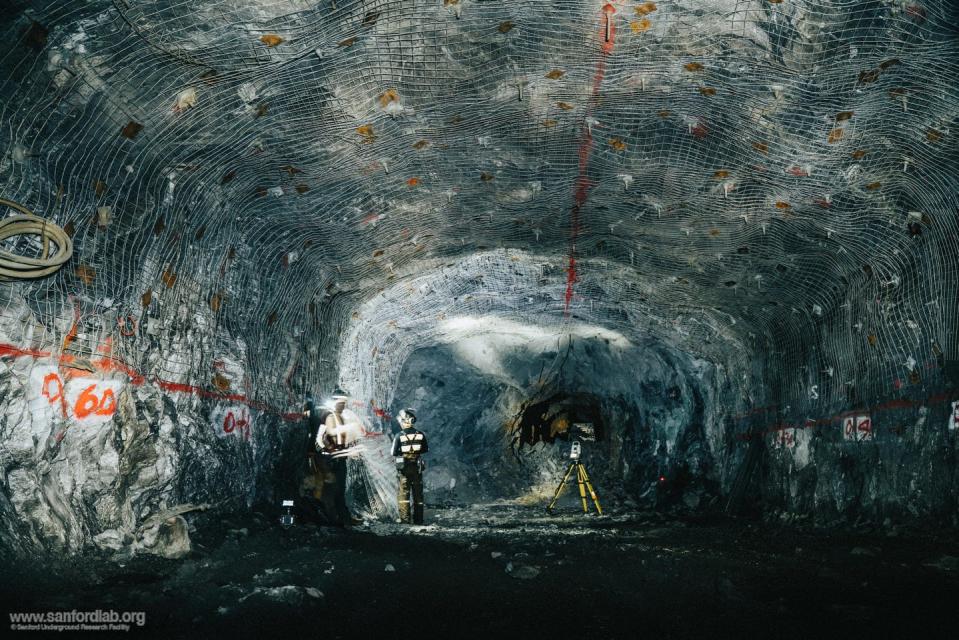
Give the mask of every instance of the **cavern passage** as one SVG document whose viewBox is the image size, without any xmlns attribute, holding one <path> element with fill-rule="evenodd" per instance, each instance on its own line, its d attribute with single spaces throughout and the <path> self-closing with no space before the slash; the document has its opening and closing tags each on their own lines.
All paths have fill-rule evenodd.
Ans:
<svg viewBox="0 0 959 640">
<path fill-rule="evenodd" d="M 556 0 L 5 0 L 0 15 L 0 463 L 0 555 L 6 611 L 99 609 L 146 611 L 147 622 L 130 633 L 189 637 L 192 626 L 237 633 L 326 620 L 340 636 L 394 626 L 396 593 L 425 591 L 424 605 L 444 610 L 424 632 L 458 632 L 471 623 L 504 634 L 636 637 L 636 629 L 677 638 L 774 631 L 784 638 L 817 632 L 935 634 L 959 587 L 959 325 L 959 7 L 951 0 Z M 356 521 L 332 528 L 303 494 L 307 472 L 305 401 L 329 402 L 336 386 L 350 395 L 346 411 L 359 433 L 337 481 Z M 390 447 L 406 407 L 427 438 L 424 526 L 398 525 L 397 473 Z M 582 515 L 575 485 L 550 517 L 544 512 L 578 440 L 605 513 Z M 545 602 L 577 581 L 594 607 L 573 620 L 549 615 Z M 286 499 L 294 499 L 295 525 L 279 525 Z M 925 621 L 917 626 L 895 617 L 906 608 Z M 529 614 L 521 621 L 505 613 L 504 601 Z"/>
</svg>

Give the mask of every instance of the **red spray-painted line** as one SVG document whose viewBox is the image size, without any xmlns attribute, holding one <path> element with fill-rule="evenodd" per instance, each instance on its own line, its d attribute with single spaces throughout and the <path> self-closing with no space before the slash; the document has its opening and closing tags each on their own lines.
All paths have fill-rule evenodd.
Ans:
<svg viewBox="0 0 959 640">
<path fill-rule="evenodd" d="M 378 406 L 372 401 L 370 401 L 370 405 L 374 414 L 379 417 L 387 420 L 391 420 L 392 416 L 384 409 Z"/>
<path fill-rule="evenodd" d="M 952 396 L 946 393 L 942 393 L 919 400 L 895 399 L 870 407 L 865 407 L 861 409 L 845 411 L 828 417 L 817 419 L 808 419 L 801 425 L 789 425 L 782 423 L 778 423 L 758 432 L 738 434 L 737 439 L 747 441 L 758 435 L 762 436 L 790 429 L 803 429 L 816 428 L 822 426 L 828 426 L 847 417 L 864 414 L 872 415 L 896 409 L 910 408 L 918 406 L 936 405 L 948 402 Z"/>
<path fill-rule="evenodd" d="M 70 344 L 74 341 L 78 334 L 78 327 L 80 319 L 80 310 L 79 305 L 71 295 L 70 299 L 74 305 L 74 320 L 72 325 L 62 344 L 61 351 L 65 351 Z"/>
<path fill-rule="evenodd" d="M 593 146 L 593 139 L 589 122 L 584 122 L 578 149 L 578 172 L 574 194 L 574 204 L 571 210 L 569 255 L 564 310 L 564 316 L 568 317 L 570 304 L 573 298 L 574 284 L 578 281 L 576 265 L 576 243 L 580 229 L 580 211 L 587 199 L 589 190 L 594 184 L 587 176 L 590 156 Z M 593 81 L 591 94 L 584 120 L 588 120 L 596 103 L 596 99 L 605 74 L 606 58 L 613 50 L 616 27 L 611 18 L 616 9 L 610 4 L 606 4 L 602 9 L 601 27 L 599 31 L 599 37 L 602 43 L 602 54 L 596 68 Z"/>
<path fill-rule="evenodd" d="M 6 344 L 0 344 L 0 357 L 18 357 L 27 356 L 37 358 L 49 357 L 51 354 L 47 352 L 28 349 L 21 349 L 12 345 Z"/>
<path fill-rule="evenodd" d="M 300 412 L 287 412 L 264 403 L 252 400 L 241 394 L 226 394 L 212 391 L 191 385 L 164 380 L 155 376 L 148 381 L 146 377 L 128 365 L 114 358 L 104 356 L 91 362 L 94 368 L 102 372 L 120 372 L 127 376 L 131 384 L 138 386 L 148 382 L 167 392 L 182 393 L 217 400 L 235 402 L 268 413 L 274 414 L 286 421 L 297 421 L 303 418 Z M 20 348 L 9 344 L 0 344 L 0 357 L 31 357 L 35 359 L 51 357 L 51 352 Z M 58 364 L 67 368 L 73 376 L 91 375 L 88 370 L 71 367 L 78 362 L 75 356 L 65 354 L 56 358 Z"/>
</svg>

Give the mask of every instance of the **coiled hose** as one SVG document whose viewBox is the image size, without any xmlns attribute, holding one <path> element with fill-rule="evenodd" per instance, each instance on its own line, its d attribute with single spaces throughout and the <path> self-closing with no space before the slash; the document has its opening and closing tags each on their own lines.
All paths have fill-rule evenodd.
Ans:
<svg viewBox="0 0 959 640">
<path fill-rule="evenodd" d="M 62 228 L 46 219 L 39 217 L 22 205 L 0 197 L 0 203 L 21 213 L 0 220 L 0 243 L 9 238 L 21 235 L 38 235 L 42 241 L 42 249 L 40 257 L 34 258 L 18 255 L 0 248 L 0 281 L 23 280 L 43 278 L 59 270 L 65 262 L 69 260 L 73 252 L 72 240 Z M 51 241 L 57 251 L 51 255 L 50 250 Z"/>
</svg>

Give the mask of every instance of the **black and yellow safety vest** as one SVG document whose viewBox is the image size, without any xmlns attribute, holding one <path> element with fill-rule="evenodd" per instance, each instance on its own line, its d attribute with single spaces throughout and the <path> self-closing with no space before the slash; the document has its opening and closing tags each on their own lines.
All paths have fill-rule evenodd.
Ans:
<svg viewBox="0 0 959 640">
<path fill-rule="evenodd" d="M 394 438 L 391 455 L 395 457 L 403 457 L 409 459 L 415 459 L 428 451 L 428 446 L 426 437 L 424 433 L 414 428 L 410 428 L 404 429 Z"/>
</svg>

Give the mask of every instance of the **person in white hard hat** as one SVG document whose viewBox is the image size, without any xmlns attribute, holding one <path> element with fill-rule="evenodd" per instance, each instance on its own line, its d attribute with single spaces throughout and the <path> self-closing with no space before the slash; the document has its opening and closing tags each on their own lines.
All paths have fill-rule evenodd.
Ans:
<svg viewBox="0 0 959 640">
<path fill-rule="evenodd" d="M 400 411 L 397 418 L 403 431 L 395 437 L 392 447 L 392 455 L 399 471 L 398 505 L 401 522 L 422 524 L 424 519 L 423 483 L 422 476 L 426 464 L 420 457 L 429 450 L 425 434 L 414 427 L 416 416 L 413 408 L 407 408 Z M 411 512 L 411 501 L 413 507 Z"/>
<path fill-rule="evenodd" d="M 341 526 L 349 526 L 358 522 L 350 513 L 346 503 L 347 458 L 351 455 L 349 448 L 355 440 L 351 435 L 353 430 L 345 423 L 344 414 L 349 395 L 340 388 L 336 388 L 332 395 L 332 410 L 326 417 L 316 436 L 316 449 L 325 457 L 333 471 L 333 509 L 336 521 Z"/>
<path fill-rule="evenodd" d="M 311 396 L 305 400 L 303 415 L 306 427 L 306 448 L 307 470 L 301 481 L 300 494 L 303 504 L 307 505 L 311 518 L 317 518 L 321 524 L 331 524 L 335 522 L 332 495 L 335 479 L 330 457 L 317 445 L 318 433 L 323 427 L 330 410 L 316 402 Z"/>
</svg>

